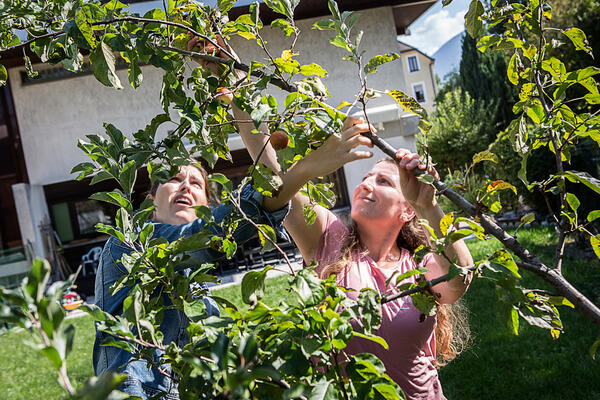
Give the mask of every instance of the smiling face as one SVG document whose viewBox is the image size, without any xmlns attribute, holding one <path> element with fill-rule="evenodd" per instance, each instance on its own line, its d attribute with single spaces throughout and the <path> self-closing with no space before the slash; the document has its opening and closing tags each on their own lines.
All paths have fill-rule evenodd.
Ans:
<svg viewBox="0 0 600 400">
<path fill-rule="evenodd" d="M 190 207 L 203 205 L 208 206 L 208 201 L 206 187 L 207 182 L 199 169 L 191 165 L 181 167 L 178 173 L 163 184 L 160 185 L 153 196 L 156 209 L 154 215 L 154 221 L 176 225 L 178 225 L 190 222 L 196 219 L 195 210 Z"/>
<path fill-rule="evenodd" d="M 378 224 L 387 224 L 391 223 L 396 224 L 406 222 L 413 214 L 412 210 L 402 194 L 397 166 L 392 162 L 387 162 L 378 162 L 364 177 L 362 183 L 357 186 L 353 193 L 351 215 L 354 220 L 360 225 L 361 223 Z"/>
</svg>

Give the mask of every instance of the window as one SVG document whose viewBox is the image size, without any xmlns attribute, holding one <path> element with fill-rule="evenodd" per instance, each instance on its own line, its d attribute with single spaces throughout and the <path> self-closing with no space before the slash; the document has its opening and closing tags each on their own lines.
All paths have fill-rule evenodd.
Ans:
<svg viewBox="0 0 600 400">
<path fill-rule="evenodd" d="M 416 83 L 412 85 L 414 98 L 420 103 L 426 103 L 425 87 L 424 83 L 420 82 L 421 83 Z"/>
<path fill-rule="evenodd" d="M 408 62 L 409 72 L 412 72 L 419 71 L 419 65 L 418 60 L 416 55 L 414 56 L 410 56 L 407 58 Z"/>
</svg>

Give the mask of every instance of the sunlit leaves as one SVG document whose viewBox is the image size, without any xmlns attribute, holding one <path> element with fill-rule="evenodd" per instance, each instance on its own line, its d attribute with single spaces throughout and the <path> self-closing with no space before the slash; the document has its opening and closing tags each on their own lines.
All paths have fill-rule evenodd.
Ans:
<svg viewBox="0 0 600 400">
<path fill-rule="evenodd" d="M 581 29 L 573 27 L 568 29 L 562 32 L 574 43 L 576 50 L 580 50 L 592 55 L 592 49 L 589 43 L 585 34 Z"/>
<path fill-rule="evenodd" d="M 105 42 L 101 42 L 100 45 L 95 48 L 89 56 L 92 69 L 94 75 L 100 82 L 106 86 L 113 87 L 116 89 L 121 89 L 123 88 L 119 79 L 116 73 L 115 61 L 115 57 L 110 47 Z"/>
<path fill-rule="evenodd" d="M 477 0 L 472 0 L 470 4 L 469 9 L 465 15 L 465 27 L 467 32 L 473 37 L 477 37 L 479 33 L 483 26 L 483 21 L 482 23 L 481 17 L 484 13 L 484 9 L 481 1 Z"/>
<path fill-rule="evenodd" d="M 370 74 L 376 72 L 378 67 L 386 63 L 396 60 L 401 57 L 396 53 L 391 53 L 389 54 L 379 55 L 375 56 L 369 60 L 369 62 L 365 65 L 363 69 L 366 74 Z"/>
<path fill-rule="evenodd" d="M 254 188 L 260 192 L 264 195 L 268 197 L 273 197 L 276 193 L 279 188 L 283 183 L 280 177 L 267 167 L 260 163 L 258 163 L 253 169 L 251 166 L 253 184 Z"/>
<path fill-rule="evenodd" d="M 596 257 L 600 258 L 600 235 L 595 235 L 597 236 L 590 236 L 590 243 L 593 250 L 596 256 Z"/>
<path fill-rule="evenodd" d="M 494 163 L 498 163 L 499 161 L 498 156 L 490 151 L 486 150 L 475 154 L 472 161 L 474 165 L 481 162 L 486 161 L 490 161 Z"/>
<path fill-rule="evenodd" d="M 391 96 L 405 111 L 421 116 L 425 116 L 427 114 L 423 108 L 414 98 L 399 90 L 391 90 L 386 93 Z"/>
<path fill-rule="evenodd" d="M 309 76 L 315 75 L 319 77 L 324 77 L 327 75 L 327 71 L 317 64 L 315 63 L 311 63 L 309 64 L 300 66 L 299 72 L 304 75 Z"/>
<path fill-rule="evenodd" d="M 268 266 L 263 269 L 259 271 L 250 271 L 244 275 L 242 279 L 241 286 L 242 300 L 247 304 L 255 304 L 257 301 L 261 300 L 264 295 L 265 285 L 265 280 L 267 272 L 273 268 Z"/>
</svg>

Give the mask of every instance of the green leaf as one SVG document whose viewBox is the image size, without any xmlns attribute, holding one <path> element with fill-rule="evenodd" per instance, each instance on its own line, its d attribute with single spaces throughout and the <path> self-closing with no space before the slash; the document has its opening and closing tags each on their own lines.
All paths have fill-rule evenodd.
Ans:
<svg viewBox="0 0 600 400">
<path fill-rule="evenodd" d="M 597 236 L 590 236 L 590 243 L 594 252 L 599 259 L 600 257 L 600 235 L 595 235 Z"/>
<path fill-rule="evenodd" d="M 105 233 L 116 238 L 117 239 L 121 242 L 125 242 L 125 237 L 122 232 L 118 231 L 115 227 L 109 225 L 101 224 L 103 223 L 99 223 L 95 225 L 95 229 L 99 232 L 101 233 Z"/>
<path fill-rule="evenodd" d="M 217 6 L 221 12 L 222 14 L 226 14 L 233 6 L 235 4 L 236 0 L 217 0 Z"/>
<path fill-rule="evenodd" d="M 116 73 L 115 63 L 116 61 L 111 49 L 105 42 L 101 42 L 100 46 L 93 50 L 89 57 L 93 73 L 97 80 L 106 86 L 113 87 L 116 89 L 121 89 L 123 88 L 119 79 Z"/>
<path fill-rule="evenodd" d="M 202 299 L 198 299 L 191 302 L 183 301 L 184 312 L 189 319 L 193 322 L 197 322 L 205 318 L 206 314 L 206 306 Z"/>
<path fill-rule="evenodd" d="M 275 246 L 272 244 L 277 242 L 276 234 L 274 230 L 271 226 L 262 224 L 261 225 L 257 225 L 261 228 L 258 232 L 260 242 L 262 247 L 261 252 L 267 252 L 275 249 Z"/>
<path fill-rule="evenodd" d="M 48 261 L 44 259 L 36 258 L 32 263 L 31 267 L 26 279 L 24 289 L 35 302 L 38 303 L 42 300 L 50 274 L 50 265 Z"/>
<path fill-rule="evenodd" d="M 600 104 L 600 94 L 590 93 L 589 93 L 584 96 L 584 97 L 588 104 Z"/>
<path fill-rule="evenodd" d="M 415 307 L 424 314 L 428 316 L 432 316 L 436 315 L 437 311 L 437 302 L 435 298 L 432 294 L 428 293 L 420 292 L 411 295 L 412 302 Z"/>
<path fill-rule="evenodd" d="M 116 205 L 125 208 L 128 212 L 132 213 L 133 208 L 130 202 L 123 193 L 116 189 L 111 192 L 100 192 L 92 194 L 89 198 L 95 200 L 101 201 Z"/>
<path fill-rule="evenodd" d="M 271 107 L 267 104 L 261 103 L 259 106 L 252 110 L 251 114 L 250 115 L 256 128 L 258 128 L 263 121 L 268 117 L 271 112 Z"/>
<path fill-rule="evenodd" d="M 398 389 L 393 382 L 387 383 L 377 383 L 373 385 L 373 390 L 380 395 L 374 398 L 382 398 L 386 400 L 398 400 L 405 397 L 404 396 L 400 397 L 398 393 Z"/>
<path fill-rule="evenodd" d="M 61 368 L 63 362 L 58 352 L 55 347 L 49 346 L 48 346 L 41 349 L 40 348 L 40 352 L 46 356 L 52 363 L 57 370 Z"/>
<path fill-rule="evenodd" d="M 585 34 L 581 29 L 573 27 L 568 29 L 563 32 L 573 43 L 577 51 L 578 50 L 584 51 L 593 57 L 592 48 L 589 43 Z"/>
<path fill-rule="evenodd" d="M 313 206 L 309 205 L 304 205 L 303 209 L 304 219 L 307 227 L 313 224 L 316 220 L 317 215 L 315 210 Z"/>
<path fill-rule="evenodd" d="M 510 271 L 512 275 L 518 278 L 522 278 L 521 277 L 518 272 L 518 267 L 515 262 L 511 254 L 503 249 L 499 249 L 490 257 L 489 261 L 500 265 Z"/>
<path fill-rule="evenodd" d="M 0 86 L 2 86 L 6 84 L 8 77 L 7 71 L 5 67 L 4 66 L 0 64 Z"/>
<path fill-rule="evenodd" d="M 114 179 L 114 176 L 110 173 L 106 171 L 102 170 L 97 173 L 97 174 L 93 176 L 90 182 L 90 185 L 93 185 L 99 182 L 110 179 Z"/>
<path fill-rule="evenodd" d="M 566 68 L 563 62 L 554 57 L 549 58 L 551 59 L 543 60 L 542 63 L 542 69 L 549 72 L 554 79 L 559 82 L 563 82 L 567 77 Z"/>
<path fill-rule="evenodd" d="M 141 85 L 143 78 L 142 70 L 139 65 L 139 60 L 136 52 L 128 52 L 129 60 L 130 60 L 128 68 L 128 79 L 131 86 L 136 89 Z"/>
<path fill-rule="evenodd" d="M 177 105 L 173 107 L 179 113 L 180 117 L 185 119 L 190 122 L 190 127 L 193 133 L 202 133 L 202 138 L 205 144 L 210 144 L 211 140 L 207 133 L 206 134 L 203 128 L 203 116 L 195 101 L 191 98 L 186 98 L 182 105 Z"/>
<path fill-rule="evenodd" d="M 77 173 L 75 172 L 79 172 L 81 173 L 77 176 L 76 180 L 81 180 L 85 178 L 87 176 L 92 174 L 95 170 L 95 165 L 91 163 L 87 162 L 77 164 L 75 167 L 74 166 L 70 172 L 70 174 Z"/>
<path fill-rule="evenodd" d="M 96 378 L 95 376 L 88 379 L 72 398 L 75 400 L 103 400 L 107 399 L 114 400 L 123 400 L 131 397 L 127 394 L 115 391 L 127 378 L 127 374 L 117 374 L 111 371 L 106 371 Z"/>
<path fill-rule="evenodd" d="M 520 220 L 519 227 L 532 223 L 534 220 L 535 222 L 535 213 L 531 212 L 522 216 Z"/>
<path fill-rule="evenodd" d="M 335 21 L 329 18 L 325 18 L 320 20 L 313 24 L 312 29 L 319 30 L 335 30 Z"/>
<path fill-rule="evenodd" d="M 580 206 L 580 202 L 577 197 L 573 194 L 571 193 L 567 193 L 566 196 L 566 200 L 572 210 L 576 212 L 579 206 Z"/>
<path fill-rule="evenodd" d="M 302 65 L 300 68 L 300 73 L 304 75 L 309 76 L 315 75 L 320 77 L 324 77 L 327 75 L 327 71 L 317 64 L 316 63 L 312 63 L 307 65 Z"/>
<path fill-rule="evenodd" d="M 386 63 L 396 60 L 401 57 L 396 53 L 388 53 L 390 54 L 377 55 L 370 59 L 368 63 L 364 67 L 363 69 L 366 74 L 370 74 L 376 72 L 378 67 Z"/>
<path fill-rule="evenodd" d="M 352 331 L 352 333 L 355 337 L 359 337 L 377 343 L 382 346 L 385 350 L 389 350 L 389 346 L 385 340 L 381 337 L 376 335 L 366 334 L 356 331 Z"/>
<path fill-rule="evenodd" d="M 218 173 L 214 173 L 210 175 L 209 175 L 208 179 L 211 181 L 217 182 L 218 183 L 222 186 L 222 190 L 226 193 L 231 193 L 233 190 L 233 184 L 224 174 Z"/>
<path fill-rule="evenodd" d="M 588 172 L 570 171 L 565 171 L 562 175 L 566 177 L 569 181 L 582 183 L 589 188 L 600 195 L 600 181 L 592 176 Z"/>
<path fill-rule="evenodd" d="M 273 197 L 276 193 L 283 183 L 282 179 L 270 169 L 259 162 L 254 169 L 252 173 L 253 187 L 258 191 L 265 196 L 269 197 Z"/>
<path fill-rule="evenodd" d="M 309 395 L 308 400 L 337 400 L 338 396 L 337 389 L 333 382 L 329 381 L 324 377 L 314 386 Z"/>
<path fill-rule="evenodd" d="M 590 212 L 587 217 L 588 222 L 591 222 L 599 218 L 600 218 L 600 210 L 594 210 Z"/>
<path fill-rule="evenodd" d="M 280 28 L 285 36 L 290 36 L 296 32 L 296 30 L 292 24 L 288 20 L 279 18 L 272 21 L 271 24 L 272 27 L 276 27 Z M 247 38 L 254 38 L 254 35 L 250 33 L 246 33 L 246 36 L 244 36 L 244 33 L 237 33 Z"/>
<path fill-rule="evenodd" d="M 139 239 L 142 244 L 146 247 L 147 246 L 149 241 L 152 237 L 154 232 L 154 224 L 150 223 L 146 223 L 140 233 Z"/>
<path fill-rule="evenodd" d="M 595 361 L 595 356 L 599 347 L 600 347 L 600 337 L 598 337 L 595 342 L 594 342 L 590 348 L 589 353 L 593 360 L 594 359 Z"/>
<path fill-rule="evenodd" d="M 247 272 L 242 279 L 241 285 L 241 289 L 242 299 L 245 303 L 251 305 L 256 303 L 264 297 L 264 291 L 265 287 L 264 283 L 266 276 L 267 272 L 273 267 L 267 266 L 262 270 L 258 271 L 254 270 Z"/>
<path fill-rule="evenodd" d="M 326 293 L 323 285 L 323 281 L 319 279 L 313 270 L 309 268 L 304 268 L 297 273 L 296 277 L 294 277 L 291 283 L 292 290 L 297 294 L 303 305 L 310 306 L 320 303 L 323 299 Z"/>
<path fill-rule="evenodd" d="M 116 321 L 115 317 L 101 309 L 97 305 L 93 304 L 83 304 L 78 308 L 91 316 L 95 321 Z"/>
<path fill-rule="evenodd" d="M 517 69 L 516 62 L 517 64 L 517 53 L 515 52 L 512 56 L 509 62 L 507 70 L 507 75 L 510 82 L 514 85 L 518 85 L 519 81 L 519 75 Z"/>
<path fill-rule="evenodd" d="M 484 14 L 484 10 L 483 6 L 480 0 L 473 0 L 470 4 L 469 9 L 465 16 L 465 27 L 467 31 L 471 37 L 477 37 L 479 33 L 483 26 L 483 23 L 480 17 Z"/>
<path fill-rule="evenodd" d="M 511 308 L 510 317 L 508 321 L 508 324 L 514 334 L 514 335 L 518 335 L 520 333 L 518 332 L 519 326 L 519 314 L 517 309 L 513 308 Z"/>
</svg>

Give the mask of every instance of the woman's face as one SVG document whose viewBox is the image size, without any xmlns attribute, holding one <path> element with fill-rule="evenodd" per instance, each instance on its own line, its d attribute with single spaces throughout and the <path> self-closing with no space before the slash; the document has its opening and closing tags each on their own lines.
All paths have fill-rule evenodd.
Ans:
<svg viewBox="0 0 600 400">
<path fill-rule="evenodd" d="M 358 223 L 375 223 L 379 222 L 388 223 L 399 223 L 401 218 L 407 211 L 411 210 L 402 193 L 397 166 L 391 162 L 378 162 L 364 177 L 362 182 L 355 189 L 353 193 L 351 215 L 354 220 Z"/>
<path fill-rule="evenodd" d="M 163 184 L 159 186 L 154 197 L 154 203 L 156 207 L 154 218 L 155 221 L 174 225 L 178 225 L 190 222 L 196 219 L 195 210 L 191 207 L 195 206 L 208 205 L 205 188 L 206 182 L 201 173 L 195 166 L 182 166 L 178 173 Z"/>
</svg>

